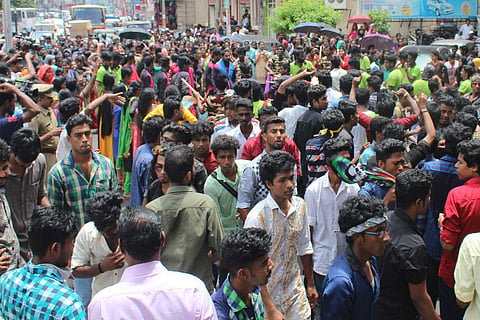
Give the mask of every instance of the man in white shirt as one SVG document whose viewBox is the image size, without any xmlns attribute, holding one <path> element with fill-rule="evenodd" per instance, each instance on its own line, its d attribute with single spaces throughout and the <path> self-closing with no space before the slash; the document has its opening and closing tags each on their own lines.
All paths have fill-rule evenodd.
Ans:
<svg viewBox="0 0 480 320">
<path fill-rule="evenodd" d="M 88 308 L 88 319 L 149 319 L 176 320 L 181 319 L 216 320 L 217 318 L 213 303 L 204 283 L 199 279 L 192 275 L 179 272 L 168 271 L 160 262 L 161 248 L 165 241 L 160 217 L 153 211 L 144 207 L 129 207 L 122 212 L 118 225 L 118 231 L 121 249 L 129 266 L 125 271 L 119 283 L 100 291 L 93 299 Z"/>
<path fill-rule="evenodd" d="M 455 281 L 455 285 L 454 287 L 457 304 L 462 308 L 466 308 L 465 314 L 463 319 L 469 320 L 480 319 L 480 303 L 479 296 L 480 284 L 478 280 L 479 272 L 480 242 L 480 233 L 472 233 L 465 237 L 460 247 L 458 258 L 454 273 Z"/>
<path fill-rule="evenodd" d="M 103 191 L 93 195 L 86 204 L 86 213 L 92 221 L 85 224 L 80 230 L 75 240 L 75 244 L 71 264 L 73 271 L 73 276 L 77 278 L 93 278 L 92 287 L 92 297 L 101 290 L 119 282 L 125 267 L 124 257 L 119 248 L 118 229 L 118 219 L 120 215 L 123 198 L 121 194 L 111 191 Z"/>
<path fill-rule="evenodd" d="M 341 68 L 340 67 L 340 58 L 337 56 L 331 56 L 330 61 L 332 65 L 332 69 L 330 72 L 332 80 L 332 88 L 337 91 L 339 92 L 340 90 L 340 77 L 348 73 L 347 72 L 347 71 Z"/>
<path fill-rule="evenodd" d="M 467 19 L 465 24 L 462 25 L 459 31 L 459 35 L 460 34 L 462 39 L 466 40 L 469 39 L 470 33 L 470 32 L 474 31 L 473 25 L 470 24 L 470 19 Z"/>
<path fill-rule="evenodd" d="M 252 123 L 253 113 L 253 105 L 250 99 L 243 98 L 238 98 L 235 102 L 235 110 L 239 121 L 239 125 L 227 133 L 227 135 L 232 136 L 240 143 L 240 147 L 237 151 L 237 159 L 241 159 L 241 156 L 243 149 L 244 144 L 250 139 L 256 137 L 261 131 L 260 127 Z"/>
<path fill-rule="evenodd" d="M 293 139 L 295 132 L 298 119 L 308 110 L 307 103 L 308 105 L 308 97 L 307 92 L 309 88 L 309 85 L 306 81 L 298 80 L 291 84 L 293 88 L 294 94 L 298 103 L 298 104 L 290 108 L 285 108 L 280 111 L 278 115 L 279 116 L 285 119 L 286 129 L 287 136 L 291 139 Z"/>
<path fill-rule="evenodd" d="M 325 142 L 323 148 L 325 157 L 329 167 L 329 172 L 313 182 L 307 189 L 305 196 L 306 205 L 309 218 L 310 232 L 312 235 L 312 243 L 314 251 L 313 256 L 313 265 L 315 280 L 317 291 L 321 292 L 323 281 L 335 259 L 344 252 L 346 248 L 346 244 L 344 235 L 340 233 L 338 222 L 339 210 L 343 203 L 348 197 L 356 195 L 360 189 L 357 184 L 347 184 L 338 176 L 336 170 L 332 165 L 332 161 L 339 157 L 350 158 L 350 151 L 351 145 L 350 141 L 344 138 L 336 137 Z"/>
</svg>

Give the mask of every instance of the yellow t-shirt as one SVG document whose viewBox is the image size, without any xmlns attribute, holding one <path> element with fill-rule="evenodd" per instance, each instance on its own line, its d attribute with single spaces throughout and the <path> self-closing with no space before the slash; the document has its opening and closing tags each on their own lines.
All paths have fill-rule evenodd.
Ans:
<svg viewBox="0 0 480 320">
<path fill-rule="evenodd" d="M 156 108 L 149 113 L 148 113 L 144 119 L 144 121 L 154 116 L 160 116 L 164 119 L 163 104 L 158 104 Z M 183 124 L 184 122 L 193 123 L 199 120 L 183 105 L 182 106 L 184 109 L 184 121 L 178 121 L 179 124 Z"/>
</svg>

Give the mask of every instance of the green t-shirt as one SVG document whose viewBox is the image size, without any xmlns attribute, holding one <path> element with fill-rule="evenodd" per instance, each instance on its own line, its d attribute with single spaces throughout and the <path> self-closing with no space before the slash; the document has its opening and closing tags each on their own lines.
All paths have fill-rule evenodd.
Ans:
<svg viewBox="0 0 480 320">
<path fill-rule="evenodd" d="M 120 82 L 122 79 L 121 74 L 122 70 L 122 66 L 120 65 L 116 68 L 118 69 L 114 69 L 112 68 L 110 72 L 114 74 L 115 76 L 115 84 L 121 83 Z"/>
<path fill-rule="evenodd" d="M 358 86 L 360 88 L 366 88 L 367 86 L 367 80 L 370 76 L 371 75 L 366 72 L 362 72 L 361 77 L 362 77 L 360 82 Z"/>
<path fill-rule="evenodd" d="M 398 69 L 393 69 L 395 70 L 391 71 L 386 81 L 385 86 L 386 88 L 390 88 L 391 87 L 396 91 L 401 83 L 402 83 L 402 72 Z"/>
<path fill-rule="evenodd" d="M 414 81 L 414 82 L 420 79 L 421 75 L 421 71 L 419 66 L 417 65 L 413 66 L 415 67 L 410 67 L 408 68 L 408 72 L 411 76 L 415 78 Z"/>
<path fill-rule="evenodd" d="M 360 69 L 363 70 L 370 70 L 371 63 L 368 57 L 366 55 L 362 57 L 360 61 Z"/>
<path fill-rule="evenodd" d="M 420 92 L 420 91 L 428 96 L 429 96 L 431 92 L 428 86 L 428 81 L 426 80 L 420 79 L 415 81 L 414 81 L 412 85 L 414 89 L 414 92 L 415 96 L 418 96 Z"/>
<path fill-rule="evenodd" d="M 104 87 L 103 83 L 103 79 L 106 73 L 111 72 L 110 68 L 107 70 L 103 65 L 98 69 L 97 73 L 96 80 L 97 81 L 100 83 L 98 89 L 99 87 L 99 92 L 97 93 L 101 94 L 103 91 Z"/>
<path fill-rule="evenodd" d="M 290 63 L 290 75 L 293 76 L 297 75 L 297 73 L 301 70 L 308 69 L 313 67 L 313 64 L 309 61 L 304 61 L 303 65 L 300 67 L 293 61 L 294 62 Z"/>
<path fill-rule="evenodd" d="M 472 92 L 471 82 L 470 79 L 463 80 L 460 84 L 458 91 L 460 93 L 463 95 L 467 94 Z"/>
<path fill-rule="evenodd" d="M 253 102 L 253 112 L 256 118 L 257 116 L 258 118 L 258 114 L 259 110 L 265 106 L 271 106 L 271 104 L 267 101 L 262 100 L 258 100 L 258 101 Z"/>
</svg>

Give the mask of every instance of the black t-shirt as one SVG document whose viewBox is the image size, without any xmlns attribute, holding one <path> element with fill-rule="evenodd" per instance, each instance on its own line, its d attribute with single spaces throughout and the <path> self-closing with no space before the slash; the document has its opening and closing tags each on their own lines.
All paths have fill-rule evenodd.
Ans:
<svg viewBox="0 0 480 320">
<path fill-rule="evenodd" d="M 396 319 L 397 320 L 417 319 L 418 313 L 410 297 L 408 284 L 419 284 L 426 280 L 427 274 L 427 251 L 423 240 L 413 220 L 409 217 L 401 210 L 397 208 L 387 214 L 390 228 L 389 233 L 391 239 L 386 248 L 383 256 L 379 257 L 378 262 L 381 279 L 381 288 L 378 302 L 374 306 L 374 315 L 373 319 L 391 320 Z"/>
</svg>

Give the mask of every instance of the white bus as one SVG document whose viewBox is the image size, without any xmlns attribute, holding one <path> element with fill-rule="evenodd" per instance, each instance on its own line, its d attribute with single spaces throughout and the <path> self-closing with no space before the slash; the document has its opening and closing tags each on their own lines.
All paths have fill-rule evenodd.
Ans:
<svg viewBox="0 0 480 320">
<path fill-rule="evenodd" d="M 12 15 L 11 14 L 12 26 L 12 30 L 15 32 L 22 32 L 25 30 L 30 33 L 34 27 L 35 23 L 37 23 L 38 14 L 38 10 L 35 8 L 17 8 L 15 9 L 11 9 Z M 14 29 L 17 27 L 17 30 Z"/>
</svg>

